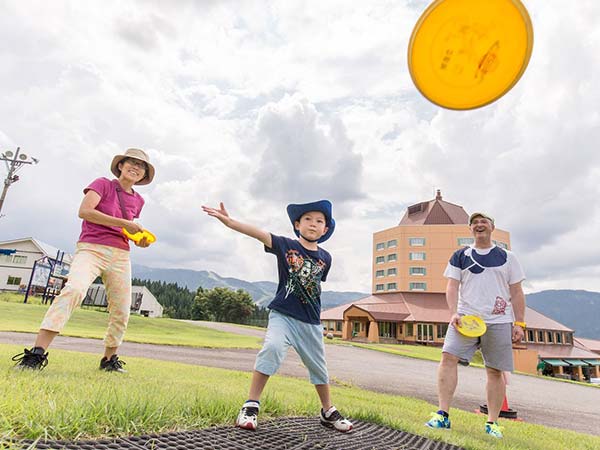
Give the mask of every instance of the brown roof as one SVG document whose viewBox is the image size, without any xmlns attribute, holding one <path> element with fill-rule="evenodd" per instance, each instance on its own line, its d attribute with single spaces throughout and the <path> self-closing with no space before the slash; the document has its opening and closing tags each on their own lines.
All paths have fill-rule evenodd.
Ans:
<svg viewBox="0 0 600 450">
<path fill-rule="evenodd" d="M 376 321 L 404 321 L 410 314 L 404 302 L 394 302 L 386 303 L 378 302 L 376 303 L 363 303 L 359 305 L 350 305 L 369 313 Z"/>
<path fill-rule="evenodd" d="M 350 303 L 345 304 L 332 308 L 325 310 L 321 312 L 321 320 L 343 320 L 343 315 L 344 311 L 353 305 L 360 305 L 368 303 L 384 303 L 384 301 L 377 296 L 368 296 Z"/>
<path fill-rule="evenodd" d="M 446 323 L 450 321 L 451 314 L 446 302 L 445 294 L 437 293 L 423 293 L 405 292 L 403 295 L 408 308 L 411 314 L 406 320 L 408 321 Z"/>
<path fill-rule="evenodd" d="M 443 293 L 405 292 L 372 295 L 350 303 L 326 310 L 321 312 L 321 320 L 343 320 L 344 312 L 353 305 L 359 307 L 363 310 L 370 313 L 375 320 L 394 321 L 421 322 L 448 323 L 450 319 L 450 313 Z M 573 330 L 547 317 L 527 306 L 525 316 L 525 320 L 528 328 L 558 331 L 573 332 Z M 591 341 L 599 344 L 600 341 Z"/>
<path fill-rule="evenodd" d="M 574 340 L 574 345 L 589 351 L 600 354 L 600 341 L 598 340 L 589 339 L 585 338 L 575 337 Z"/>
<path fill-rule="evenodd" d="M 525 317 L 525 321 L 527 325 L 527 328 L 542 329 L 558 331 L 562 331 L 573 332 L 573 330 L 546 316 L 527 306 Z"/>
<path fill-rule="evenodd" d="M 574 346 L 566 345 L 536 344 L 532 344 L 526 343 L 527 350 L 536 350 L 540 358 L 565 358 L 588 359 L 599 359 L 599 355 L 590 351 L 579 348 Z"/>
<path fill-rule="evenodd" d="M 423 202 L 409 206 L 399 225 L 432 225 L 439 224 L 468 224 L 468 215 L 461 206 L 450 203 L 442 200 L 441 192 L 438 189 L 436 198 L 427 202 Z"/>
</svg>

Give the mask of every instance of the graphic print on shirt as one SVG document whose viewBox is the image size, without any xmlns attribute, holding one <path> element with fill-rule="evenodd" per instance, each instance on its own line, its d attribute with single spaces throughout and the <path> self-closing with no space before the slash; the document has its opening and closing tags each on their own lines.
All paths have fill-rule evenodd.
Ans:
<svg viewBox="0 0 600 450">
<path fill-rule="evenodd" d="M 493 309 L 492 314 L 501 315 L 505 315 L 506 313 L 505 311 L 507 306 L 507 302 L 501 297 L 497 296 L 495 300 L 494 308 Z"/>
<path fill-rule="evenodd" d="M 465 247 L 465 248 L 454 253 L 450 261 L 451 265 L 462 270 L 468 270 L 474 274 L 481 274 L 486 268 L 499 267 L 507 263 L 508 253 L 498 247 L 494 247 L 488 254 L 479 254 L 470 247 Z"/>
<path fill-rule="evenodd" d="M 308 256 L 304 257 L 297 250 L 291 249 L 285 253 L 287 262 L 289 266 L 289 276 L 286 285 L 286 298 L 293 292 L 302 303 L 317 304 L 321 292 L 320 285 L 321 278 L 326 265 L 321 259 L 315 261 Z"/>
</svg>

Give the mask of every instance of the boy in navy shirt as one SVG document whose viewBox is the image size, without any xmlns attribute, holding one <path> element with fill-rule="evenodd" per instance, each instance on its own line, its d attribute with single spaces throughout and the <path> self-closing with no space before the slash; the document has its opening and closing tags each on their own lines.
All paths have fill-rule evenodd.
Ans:
<svg viewBox="0 0 600 450">
<path fill-rule="evenodd" d="M 331 403 L 328 374 L 325 361 L 323 337 L 320 321 L 320 282 L 325 281 L 331 265 L 331 255 L 317 245 L 331 237 L 335 227 L 331 204 L 327 199 L 305 204 L 290 204 L 286 209 L 298 240 L 274 235 L 250 225 L 231 219 L 222 202 L 219 208 L 201 207 L 210 216 L 215 217 L 229 228 L 259 240 L 264 244 L 266 252 L 274 254 L 277 258 L 279 282 L 276 294 L 269 306 L 270 311 L 268 327 L 263 346 L 257 356 L 248 399 L 242 407 L 236 421 L 236 426 L 256 431 L 261 394 L 270 376 L 276 373 L 290 346 L 294 348 L 309 371 L 310 380 L 315 386 L 321 402 L 320 422 L 325 426 L 344 432 L 352 430 L 352 423 L 343 417 Z"/>
</svg>

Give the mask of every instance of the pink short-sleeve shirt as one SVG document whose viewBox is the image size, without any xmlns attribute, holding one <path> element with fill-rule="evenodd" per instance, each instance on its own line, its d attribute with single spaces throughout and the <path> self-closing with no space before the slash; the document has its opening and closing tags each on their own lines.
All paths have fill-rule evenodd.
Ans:
<svg viewBox="0 0 600 450">
<path fill-rule="evenodd" d="M 128 239 L 123 235 L 121 227 L 115 227 L 96 224 L 83 219 L 81 234 L 80 233 L 79 242 L 91 243 L 109 246 L 125 250 L 130 250 Z M 87 187 L 83 191 L 85 195 L 89 190 L 95 191 L 101 198 L 95 209 L 105 214 L 119 218 L 123 218 L 118 196 L 117 195 L 117 187 L 121 187 L 116 179 L 111 180 L 102 177 L 95 180 Z M 121 195 L 125 211 L 127 215 L 126 219 L 131 220 L 138 218 L 145 202 L 142 197 L 136 192 L 128 193 L 121 189 Z"/>
</svg>

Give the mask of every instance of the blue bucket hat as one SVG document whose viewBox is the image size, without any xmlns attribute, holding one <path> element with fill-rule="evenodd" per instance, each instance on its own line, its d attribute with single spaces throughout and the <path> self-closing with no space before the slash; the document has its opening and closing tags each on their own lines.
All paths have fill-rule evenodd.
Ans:
<svg viewBox="0 0 600 450">
<path fill-rule="evenodd" d="M 287 207 L 287 212 L 293 227 L 296 236 L 300 237 L 299 231 L 295 229 L 295 222 L 299 220 L 303 214 L 313 211 L 323 212 L 328 230 L 318 241 L 319 244 L 330 238 L 334 231 L 335 227 L 335 221 L 332 216 L 332 205 L 330 201 L 326 200 L 319 200 L 319 201 L 303 204 L 289 204 Z"/>
</svg>

